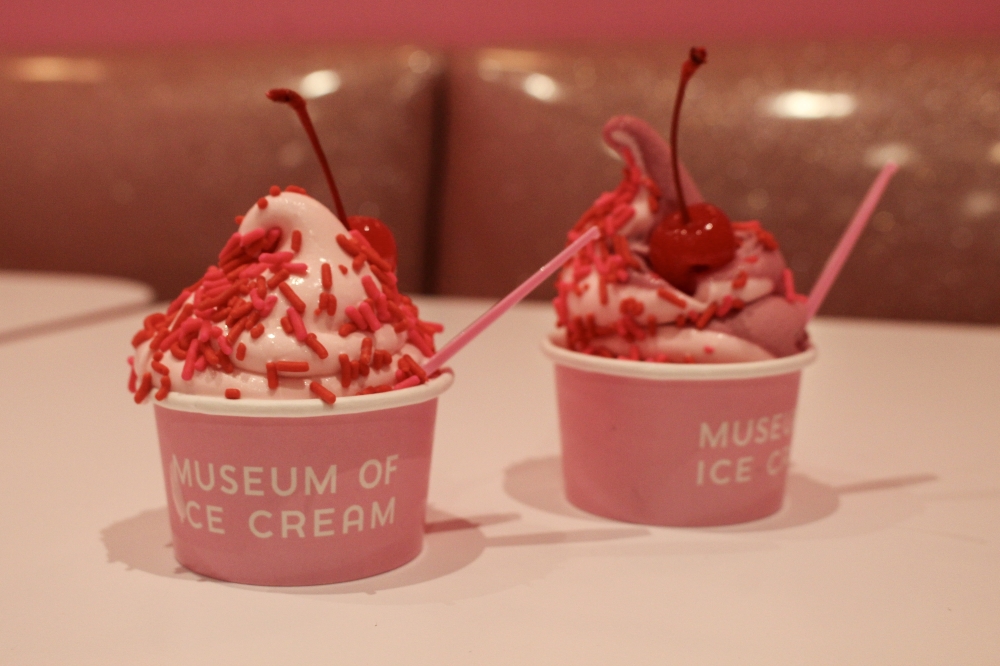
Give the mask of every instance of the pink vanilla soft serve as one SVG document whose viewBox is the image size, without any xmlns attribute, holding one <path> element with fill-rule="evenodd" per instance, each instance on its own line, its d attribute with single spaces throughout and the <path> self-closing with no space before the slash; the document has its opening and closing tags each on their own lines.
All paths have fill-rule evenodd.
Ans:
<svg viewBox="0 0 1000 666">
<path fill-rule="evenodd" d="M 614 358 L 660 362 L 717 363 L 758 361 L 797 354 L 808 348 L 806 298 L 795 292 L 792 276 L 774 238 L 757 221 L 733 222 L 718 208 L 703 201 L 698 189 L 677 158 L 677 130 L 680 106 L 688 79 L 705 60 L 705 49 L 693 49 L 683 68 L 671 129 L 670 146 L 646 122 L 630 116 L 612 117 L 603 128 L 604 141 L 625 161 L 624 178 L 616 190 L 601 195 L 568 234 L 570 242 L 592 226 L 601 230 L 601 237 L 584 248 L 560 274 L 555 302 L 559 326 L 566 329 L 566 346 L 569 350 Z"/>
<path fill-rule="evenodd" d="M 345 215 L 340 197 L 301 98 L 293 91 L 277 90 L 267 94 L 273 100 L 290 104 L 299 114 L 319 156 L 338 212 L 337 216 L 301 188 L 290 186 L 283 191 L 275 186 L 243 215 L 236 218 L 239 228 L 222 249 L 217 266 L 209 267 L 203 277 L 180 294 L 163 313 L 151 314 L 133 340 L 135 351 L 130 387 L 138 404 L 151 394 L 161 401 L 171 392 L 231 398 L 319 399 L 332 404 L 337 397 L 385 391 L 413 376 L 418 384 L 428 378 L 420 365 L 435 352 L 433 336 L 442 326 L 422 321 L 414 303 L 397 290 L 395 242 L 390 231 L 378 219 Z"/>
</svg>

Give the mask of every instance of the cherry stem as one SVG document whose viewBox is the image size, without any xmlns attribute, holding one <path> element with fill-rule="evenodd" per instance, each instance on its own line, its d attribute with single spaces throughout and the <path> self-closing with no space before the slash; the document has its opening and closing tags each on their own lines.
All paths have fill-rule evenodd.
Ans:
<svg viewBox="0 0 1000 666">
<path fill-rule="evenodd" d="M 690 216 L 686 203 L 681 183 L 677 145 L 677 141 L 680 110 L 688 82 L 699 66 L 706 62 L 707 53 L 704 48 L 692 47 L 689 53 L 689 58 L 683 64 L 678 90 L 675 100 L 671 125 L 670 140 L 674 182 L 679 206 L 683 222 L 686 224 L 690 222 Z"/>
<path fill-rule="evenodd" d="M 343 224 L 347 225 L 347 216 L 330 168 L 306 107 L 306 102 L 299 94 L 289 89 L 278 88 L 267 91 L 266 96 L 273 101 L 288 104 L 297 114 L 310 140 L 324 172 L 330 190 L 332 195 L 338 216 Z"/>
</svg>

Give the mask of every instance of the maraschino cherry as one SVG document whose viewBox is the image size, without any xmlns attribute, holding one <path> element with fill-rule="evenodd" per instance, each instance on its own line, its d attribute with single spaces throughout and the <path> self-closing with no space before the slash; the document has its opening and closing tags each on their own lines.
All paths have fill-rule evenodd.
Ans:
<svg viewBox="0 0 1000 666">
<path fill-rule="evenodd" d="M 332 195 L 338 218 L 349 228 L 362 234 L 369 243 L 390 266 L 394 271 L 397 264 L 397 247 L 392 233 L 386 225 L 376 218 L 361 216 L 347 216 L 330 168 L 307 110 L 305 100 L 297 93 L 289 89 L 278 88 L 270 90 L 265 95 L 272 101 L 288 104 L 297 114 L 310 140 L 319 160 Z"/>
<path fill-rule="evenodd" d="M 697 274 L 723 266 L 734 259 L 737 245 L 730 221 L 723 211 L 714 205 L 704 202 L 687 206 L 681 184 L 678 160 L 677 139 L 680 110 L 687 84 L 699 66 L 706 62 L 706 51 L 702 48 L 691 48 L 688 60 L 683 65 L 672 117 L 670 140 L 674 182 L 679 210 L 664 218 L 649 235 L 649 260 L 653 270 L 681 291 L 692 295 L 697 285 Z"/>
</svg>

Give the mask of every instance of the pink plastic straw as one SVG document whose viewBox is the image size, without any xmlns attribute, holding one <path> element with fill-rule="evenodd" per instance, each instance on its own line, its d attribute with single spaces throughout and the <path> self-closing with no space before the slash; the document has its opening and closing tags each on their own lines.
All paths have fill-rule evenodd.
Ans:
<svg viewBox="0 0 1000 666">
<path fill-rule="evenodd" d="M 587 243 L 599 237 L 600 233 L 598 228 L 592 227 L 543 266 L 538 271 L 453 338 L 423 365 L 425 372 L 430 374 L 438 370 L 453 356 L 503 314 L 525 297 L 569 259 Z M 415 385 L 420 381 L 417 377 L 410 377 L 396 385 L 394 388 L 404 388 Z"/>
<path fill-rule="evenodd" d="M 856 243 L 894 174 L 899 168 L 894 162 L 888 162 L 882 169 L 869 189 L 851 221 L 834 250 L 828 259 L 807 300 L 808 319 L 812 319 L 820 308 Z"/>
</svg>

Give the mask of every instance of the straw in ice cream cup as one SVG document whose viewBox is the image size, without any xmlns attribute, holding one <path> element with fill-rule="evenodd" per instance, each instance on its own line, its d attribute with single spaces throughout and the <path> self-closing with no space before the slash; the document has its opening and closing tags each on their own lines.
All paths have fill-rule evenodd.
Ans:
<svg viewBox="0 0 1000 666">
<path fill-rule="evenodd" d="M 414 559 L 421 552 L 437 398 L 453 383 L 448 371 L 418 387 L 370 395 L 340 398 L 331 407 L 317 400 L 238 400 L 172 393 L 155 407 L 176 560 L 192 571 L 217 579 L 248 584 L 282 586 L 327 584 L 363 578 L 394 569 Z"/>
<path fill-rule="evenodd" d="M 672 526 L 707 526 L 740 523 L 765 517 L 779 511 L 783 501 L 801 370 L 814 361 L 818 353 L 812 348 L 793 356 L 757 362 L 718 364 L 667 364 L 604 358 L 567 350 L 560 334 L 554 334 L 543 342 L 543 351 L 555 364 L 564 480 L 568 501 L 585 511 L 613 519 L 642 524 Z"/>
</svg>

